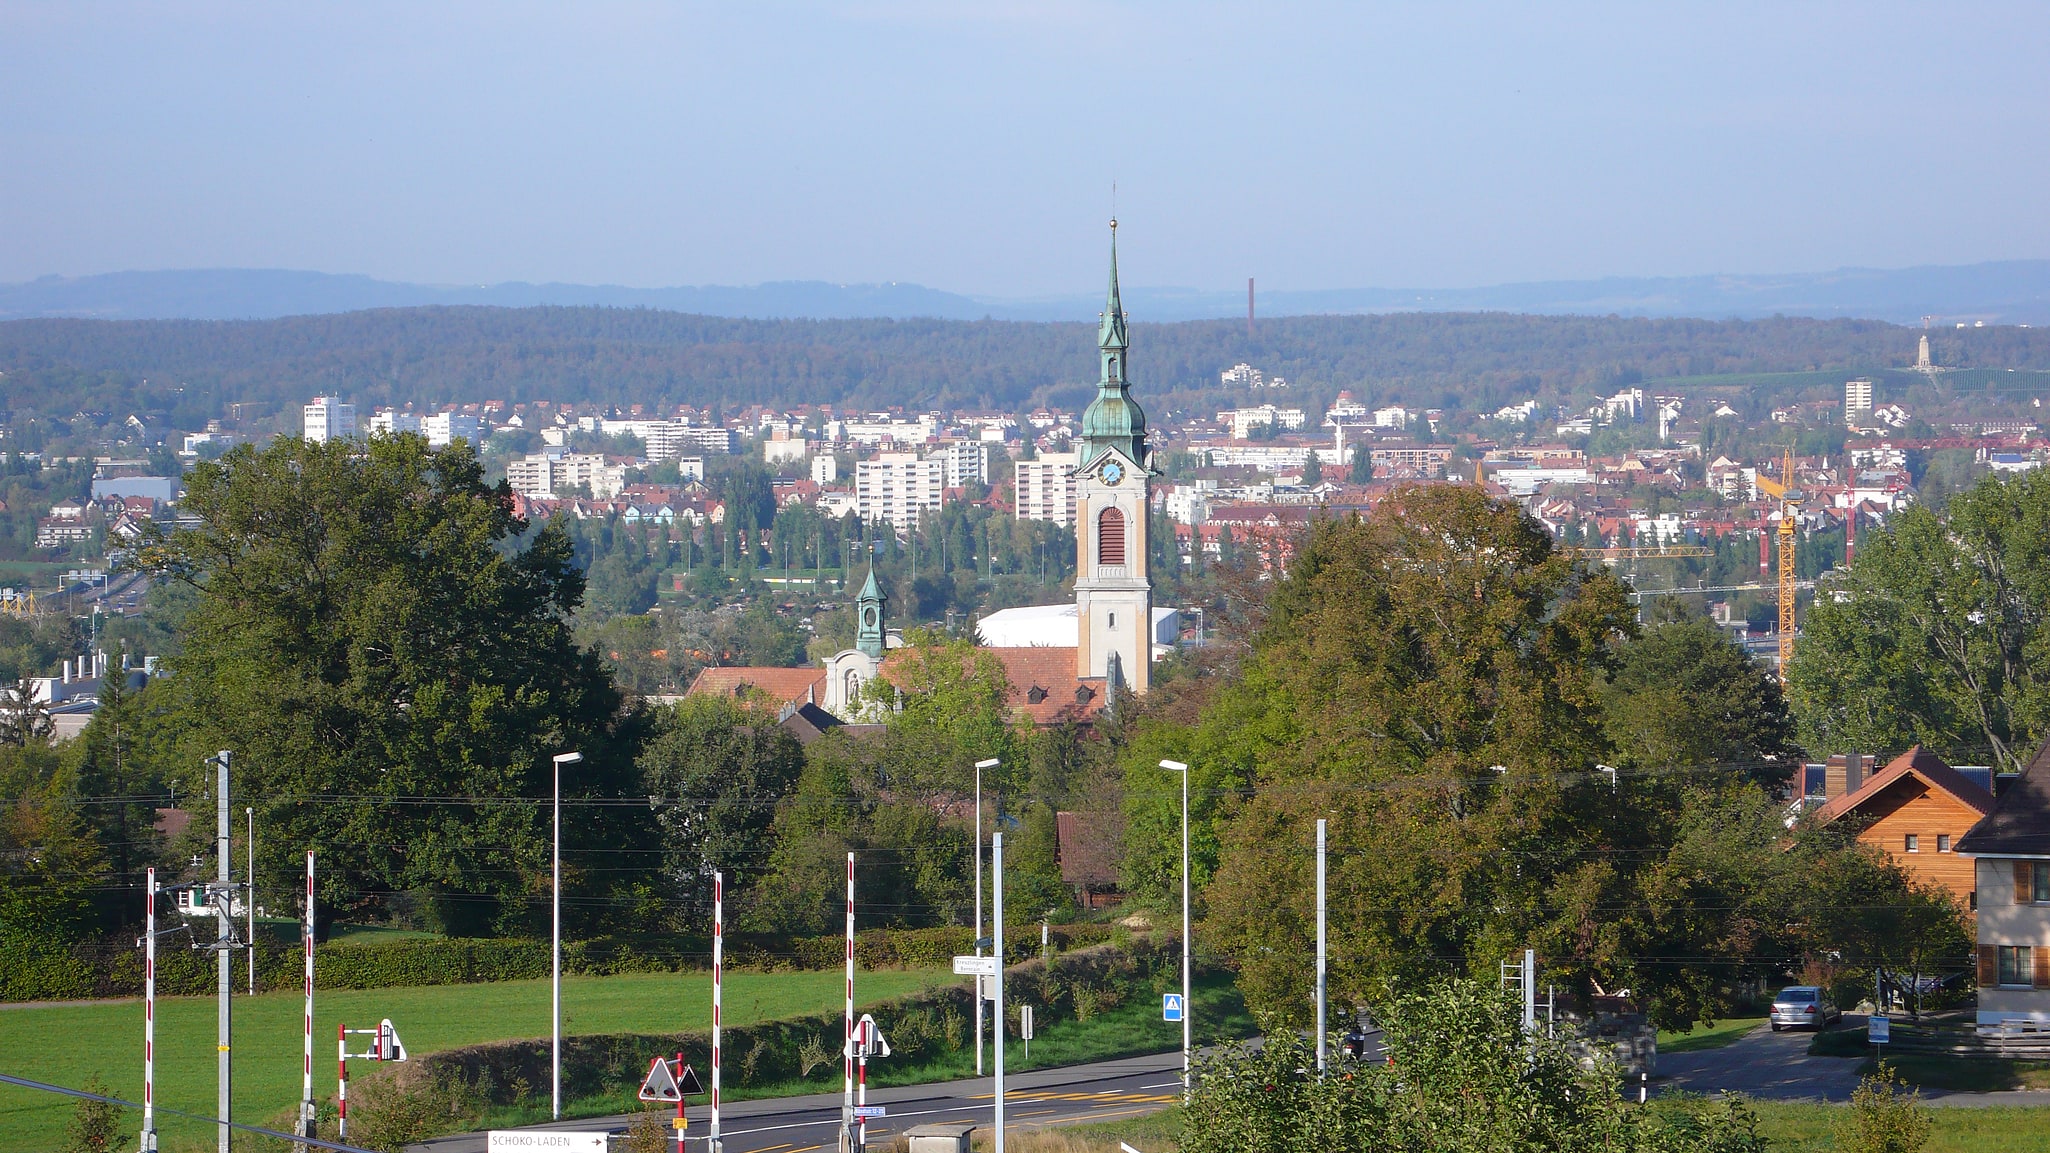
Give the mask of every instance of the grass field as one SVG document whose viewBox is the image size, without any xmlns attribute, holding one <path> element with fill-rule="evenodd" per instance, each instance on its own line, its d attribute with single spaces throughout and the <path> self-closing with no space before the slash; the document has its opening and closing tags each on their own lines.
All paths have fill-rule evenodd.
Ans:
<svg viewBox="0 0 2050 1153">
<path fill-rule="evenodd" d="M 338 1021 L 367 1028 L 388 1016 L 412 1055 L 500 1039 L 549 1035 L 550 983 L 542 980 L 321 994 L 316 999 L 315 1095 L 330 1096 L 335 1091 L 334 1038 Z M 96 1073 L 117 1097 L 140 1100 L 143 1008 L 136 1001 L 0 1010 L 0 1072 L 75 1087 Z M 709 1029 L 710 975 L 693 973 L 564 978 L 564 1033 L 661 1032 Z M 300 1092 L 303 999 L 295 993 L 235 997 L 235 1119 L 265 1125 L 292 1114 Z M 212 1115 L 215 1098 L 215 1001 L 211 998 L 169 998 L 159 1003 L 156 1098 L 161 1106 Z M 736 1025 L 838 1009 L 844 992 L 840 972 L 730 973 L 724 991 L 725 1020 Z M 68 1100 L 49 1094 L 0 1085 L 0 1151 L 57 1150 L 74 1109 Z M 875 971 L 858 976 L 856 991 L 863 1003 L 888 999 L 956 978 L 949 971 Z M 213 1132 L 201 1123 L 164 1116 L 158 1124 L 167 1150 Z"/>
<path fill-rule="evenodd" d="M 1116 1008 L 1102 1011 L 1085 1023 L 1067 1019 L 1039 1025 L 1029 1047 L 1013 1038 L 1006 1049 L 1007 1072 L 1066 1065 L 1180 1049 L 1180 1026 L 1162 1021 L 1159 998 L 1134 997 Z M 1198 1045 L 1253 1036 L 1257 1029 L 1228 973 L 1201 974 L 1193 984 L 1192 1032 Z M 925 1061 L 880 1060 L 869 1065 L 869 1084 L 878 1087 L 931 1083 L 970 1077 L 974 1071 L 973 1046 L 954 1052 L 942 1052 Z M 841 1068 L 836 1062 L 814 1073 L 810 1081 L 794 1080 L 742 1089 L 728 1087 L 724 1095 L 731 1100 L 798 1095 L 832 1090 L 840 1084 Z M 628 1086 L 617 1095 L 565 1101 L 564 1116 L 594 1116 L 631 1112 L 640 1108 Z M 493 1109 L 485 1118 L 486 1127 L 509 1127 L 547 1120 L 545 1105 L 520 1109 Z"/>
<path fill-rule="evenodd" d="M 1992 1108 L 1933 1108 L 1935 1127 L 1924 1153 L 2039 1153 L 2050 1148 L 2050 1109 L 1996 1107 Z M 1180 1122 L 1178 1107 L 1155 1114 L 1092 1125 L 1071 1126 L 1009 1136 L 1006 1145 L 1014 1153 L 1118 1153 L 1121 1140 L 1146 1153 L 1176 1153 Z M 1833 1132 L 1848 1107 L 1837 1105 L 1759 1103 L 1755 1106 L 1772 1153 L 1837 1153 Z M 977 1150 L 990 1147 L 978 1138 Z"/>
<path fill-rule="evenodd" d="M 1657 1038 L 1658 1051 L 1662 1054 L 1691 1052 L 1723 1047 L 1733 1043 L 1754 1028 L 1764 1023 L 1767 1018 L 1755 1016 L 1720 1021 L 1710 1025 L 1700 1025 L 1689 1031 L 1676 1033 L 1660 1031 Z"/>
</svg>

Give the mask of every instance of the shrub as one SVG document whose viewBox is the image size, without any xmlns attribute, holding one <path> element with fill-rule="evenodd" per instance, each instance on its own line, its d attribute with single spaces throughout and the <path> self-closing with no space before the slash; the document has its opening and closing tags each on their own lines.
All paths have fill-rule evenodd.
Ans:
<svg viewBox="0 0 2050 1153">
<path fill-rule="evenodd" d="M 74 1116 L 67 1129 L 66 1153 L 111 1153 L 121 1146 L 126 1110 L 110 1102 L 81 1098 L 76 1101 Z M 81 1087 L 87 1092 L 106 1096 L 110 1090 L 96 1073 Z"/>
<path fill-rule="evenodd" d="M 1836 1143 L 1846 1153 L 1918 1153 L 1928 1141 L 1933 1123 L 1928 1108 L 1921 1103 L 1918 1092 L 1909 1091 L 1890 1064 L 1881 1060 L 1873 1073 L 1863 1078 L 1853 1094 L 1850 1109 L 1837 1128 Z"/>
</svg>

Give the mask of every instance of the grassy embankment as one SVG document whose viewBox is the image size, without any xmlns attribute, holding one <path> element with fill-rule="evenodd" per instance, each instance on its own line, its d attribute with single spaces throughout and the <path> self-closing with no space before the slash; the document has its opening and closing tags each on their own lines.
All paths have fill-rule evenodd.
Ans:
<svg viewBox="0 0 2050 1153">
<path fill-rule="evenodd" d="M 1697 1026 L 1690 1030 L 1682 1032 L 1659 1031 L 1657 1038 L 1659 1054 L 1682 1053 L 1719 1048 L 1732 1044 L 1767 1020 L 1761 1016 L 1735 1018 Z"/>
<path fill-rule="evenodd" d="M 550 985 L 543 980 L 326 993 L 316 996 L 315 1096 L 331 1097 L 335 1092 L 334 1038 L 338 1022 L 369 1028 L 388 1016 L 412 1055 L 503 1039 L 549 1035 Z M 97 1074 L 115 1096 L 137 1101 L 141 1097 L 143 1013 L 139 1000 L 83 1005 L 0 1009 L 0 1072 L 75 1087 Z M 656 1032 L 709 1028 L 710 977 L 698 972 L 564 978 L 563 995 L 565 1033 Z M 235 1119 L 267 1125 L 294 1114 L 301 1087 L 302 997 L 290 993 L 235 997 Z M 164 1107 L 211 1115 L 215 1099 L 215 1002 L 213 998 L 183 997 L 160 1001 L 158 1019 L 157 1101 Z M 842 1001 L 842 976 L 837 972 L 729 973 L 724 992 L 725 1020 L 738 1025 L 830 1010 Z M 0 1151 L 60 1149 L 73 1108 L 68 1098 L 0 1085 Z M 860 974 L 856 993 L 864 1004 L 956 980 L 950 972 L 885 970 Z M 159 1119 L 166 1149 L 210 1139 L 211 1126 L 168 1116 Z M 547 1085 L 537 1088 L 545 1108 Z"/>
</svg>

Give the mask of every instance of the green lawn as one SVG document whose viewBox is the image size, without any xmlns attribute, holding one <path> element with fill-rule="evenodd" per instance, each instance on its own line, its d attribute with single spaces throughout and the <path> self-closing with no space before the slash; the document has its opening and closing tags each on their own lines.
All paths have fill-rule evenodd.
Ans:
<svg viewBox="0 0 2050 1153">
<path fill-rule="evenodd" d="M 1733 1043 L 1753 1029 L 1766 1022 L 1765 1016 L 1736 1018 L 1697 1026 L 1689 1031 L 1676 1032 L 1659 1031 L 1657 1039 L 1658 1050 L 1661 1054 L 1689 1052 L 1723 1047 Z"/>
<path fill-rule="evenodd" d="M 1159 997 L 1137 996 L 1082 1023 L 1069 1019 L 1039 1024 L 1028 1052 L 1024 1042 L 1010 1039 L 1006 1051 L 1006 1070 L 1013 1072 L 1180 1049 L 1181 1026 L 1162 1021 Z M 1258 1029 L 1228 973 L 1199 974 L 1192 987 L 1195 1009 L 1191 1021 L 1196 1045 L 1254 1036 Z M 878 1087 L 931 1083 L 971 1077 L 974 1073 L 974 1049 L 970 1046 L 915 1063 L 883 1059 L 870 1063 L 869 1084 Z M 743 1088 L 727 1087 L 723 1095 L 730 1100 L 797 1095 L 835 1090 L 841 1083 L 842 1070 L 837 1061 L 815 1072 L 811 1078 Z M 565 1101 L 564 1116 L 602 1116 L 640 1109 L 628 1086 L 616 1095 Z M 547 1120 L 543 1106 L 493 1109 L 485 1118 L 484 1127 L 509 1127 Z"/>
<path fill-rule="evenodd" d="M 1928 1088 L 1971 1092 L 2050 1088 L 2050 1062 L 1957 1057 L 1937 1054 L 1903 1054 L 1890 1058 L 1889 1062 L 1907 1083 Z"/>
<path fill-rule="evenodd" d="M 549 1035 L 550 983 L 539 981 L 327 993 L 316 996 L 315 1095 L 331 1096 L 335 1088 L 334 1045 L 337 1022 L 366 1028 L 389 1016 L 412 1055 L 494 1040 Z M 136 1002 L 0 1010 L 0 1072 L 76 1087 L 97 1073 L 115 1096 L 140 1100 L 143 1008 Z M 662 1032 L 709 1029 L 710 980 L 708 973 L 567 977 L 563 979 L 565 1033 Z M 234 998 L 236 1119 L 263 1125 L 294 1115 L 300 1090 L 303 999 L 295 993 Z M 157 1076 L 159 1105 L 211 1115 L 215 1096 L 215 1001 L 211 998 L 167 998 L 159 1004 Z M 841 973 L 730 973 L 724 992 L 725 1020 L 736 1025 L 838 1009 L 844 996 Z M 60 1149 L 73 1106 L 54 1095 L 0 1085 L 0 1151 Z M 900 996 L 955 977 L 942 970 L 869 972 L 857 976 L 857 995 L 864 1004 Z M 212 1130 L 195 1122 L 165 1117 L 159 1120 L 169 1150 L 175 1141 L 198 1140 Z"/>
<path fill-rule="evenodd" d="M 1945 1108 L 1931 1109 L 1936 1126 L 1923 1153 L 2040 1153 L 2050 1146 L 2050 1109 L 2003 1107 L 1979 1108 Z M 1096 1124 L 1059 1127 L 1040 1136 L 1017 1134 L 1006 1144 L 1022 1153 L 1117 1153 L 1121 1140 L 1146 1153 L 1175 1153 L 1180 1124 L 1179 1107 L 1170 1107 L 1156 1114 Z M 1763 1134 L 1769 1139 L 1771 1153 L 1837 1153 L 1833 1132 L 1848 1107 L 1838 1105 L 1755 1103 Z M 978 1151 L 988 1147 L 978 1140 Z"/>
</svg>

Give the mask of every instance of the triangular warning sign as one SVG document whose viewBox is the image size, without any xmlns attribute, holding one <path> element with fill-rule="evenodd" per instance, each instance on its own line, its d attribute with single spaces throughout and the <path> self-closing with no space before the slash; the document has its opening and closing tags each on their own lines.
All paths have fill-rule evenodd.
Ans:
<svg viewBox="0 0 2050 1153">
<path fill-rule="evenodd" d="M 887 1057 L 891 1055 L 891 1049 L 878 1026 L 871 1015 L 864 1014 L 857 1023 L 855 1038 L 857 1055 L 865 1057 Z"/>
<path fill-rule="evenodd" d="M 671 1069 L 669 1060 L 661 1057 L 652 1058 L 650 1069 L 639 1090 L 639 1100 L 654 1102 L 677 1102 L 682 1100 L 682 1094 Z"/>
<path fill-rule="evenodd" d="M 651 1067 L 639 1091 L 639 1099 L 652 1102 L 679 1102 L 686 1096 L 702 1094 L 706 1091 L 692 1066 L 675 1062 L 670 1059 L 658 1057 L 651 1060 Z"/>
</svg>

